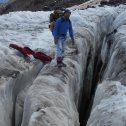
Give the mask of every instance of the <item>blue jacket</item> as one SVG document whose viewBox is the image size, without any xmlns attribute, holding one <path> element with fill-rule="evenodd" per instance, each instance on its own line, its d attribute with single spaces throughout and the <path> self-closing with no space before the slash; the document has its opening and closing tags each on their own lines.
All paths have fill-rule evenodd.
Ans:
<svg viewBox="0 0 126 126">
<path fill-rule="evenodd" d="M 74 40 L 73 31 L 71 21 L 63 18 L 58 18 L 56 21 L 54 28 L 53 33 L 54 38 L 58 38 L 62 36 L 65 37 L 66 37 L 68 29 L 69 31 L 69 33 L 72 40 Z"/>
</svg>

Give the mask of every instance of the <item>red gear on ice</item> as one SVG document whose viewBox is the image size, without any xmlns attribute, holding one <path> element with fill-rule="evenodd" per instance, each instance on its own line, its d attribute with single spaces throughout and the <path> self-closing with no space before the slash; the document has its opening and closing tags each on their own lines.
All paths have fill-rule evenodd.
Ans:
<svg viewBox="0 0 126 126">
<path fill-rule="evenodd" d="M 39 59 L 43 61 L 51 62 L 52 58 L 49 56 L 41 52 L 35 52 L 28 47 L 23 47 L 19 46 L 16 44 L 11 44 L 8 46 L 17 50 L 23 54 L 25 56 L 29 55 L 33 55 L 35 57 L 33 58 Z"/>
</svg>

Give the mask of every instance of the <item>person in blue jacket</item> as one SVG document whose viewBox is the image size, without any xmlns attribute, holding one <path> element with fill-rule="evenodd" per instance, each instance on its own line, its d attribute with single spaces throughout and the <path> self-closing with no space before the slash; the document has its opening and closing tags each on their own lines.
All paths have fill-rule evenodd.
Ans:
<svg viewBox="0 0 126 126">
<path fill-rule="evenodd" d="M 67 65 L 63 63 L 64 53 L 64 46 L 67 34 L 67 31 L 69 31 L 69 34 L 71 38 L 73 46 L 74 44 L 74 38 L 72 26 L 71 22 L 69 18 L 71 14 L 70 10 L 66 9 L 64 12 L 64 16 L 57 19 L 55 23 L 54 29 L 53 30 L 53 34 L 55 43 L 57 46 L 57 54 L 56 52 L 57 60 L 57 65 L 60 66 L 65 66 Z"/>
</svg>

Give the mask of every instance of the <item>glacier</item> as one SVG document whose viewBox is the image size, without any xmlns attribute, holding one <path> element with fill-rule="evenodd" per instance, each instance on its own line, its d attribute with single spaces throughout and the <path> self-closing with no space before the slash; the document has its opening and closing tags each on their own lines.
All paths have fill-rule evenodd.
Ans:
<svg viewBox="0 0 126 126">
<path fill-rule="evenodd" d="M 68 67 L 59 69 L 55 67 L 55 48 L 52 35 L 48 27 L 49 23 L 48 19 L 51 12 L 42 12 L 44 11 L 32 12 L 28 11 L 12 12 L 8 14 L 0 16 L 0 59 L 0 116 L 1 114 L 0 123 L 1 126 L 70 126 L 78 126 L 82 125 L 88 116 L 87 126 L 121 126 L 125 125 L 125 76 L 125 40 L 126 8 L 125 4 L 117 7 L 112 7 L 106 6 L 102 7 L 90 8 L 84 10 L 78 9 L 72 10 L 71 20 L 74 28 L 75 41 L 78 49 L 78 53 L 75 53 L 75 49 L 71 47 L 71 41 L 69 37 L 66 42 L 66 49 L 64 61 Z M 26 62 L 21 54 L 15 50 L 9 48 L 9 43 L 14 43 L 23 46 L 27 46 L 35 50 L 40 50 L 47 53 L 54 58 L 51 63 L 45 64 L 42 62 L 31 57 L 31 62 Z M 92 107 L 90 108 L 91 114 L 87 115 L 87 110 L 90 106 L 90 102 L 94 96 L 94 98 Z M 107 37 L 107 34 L 111 33 L 116 28 L 117 32 Z M 93 88 L 97 88 L 95 93 L 92 97 L 92 92 Z M 101 66 L 99 69 L 98 67 L 101 62 Z M 94 78 L 98 76 L 98 79 Z"/>
</svg>

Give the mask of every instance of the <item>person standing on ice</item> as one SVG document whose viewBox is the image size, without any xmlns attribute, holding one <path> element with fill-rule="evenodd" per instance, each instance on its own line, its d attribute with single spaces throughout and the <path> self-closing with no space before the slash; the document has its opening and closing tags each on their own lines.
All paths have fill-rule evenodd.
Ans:
<svg viewBox="0 0 126 126">
<path fill-rule="evenodd" d="M 54 29 L 53 30 L 53 34 L 55 43 L 57 46 L 56 58 L 57 62 L 57 66 L 62 67 L 62 66 L 64 67 L 67 65 L 63 63 L 64 53 L 64 46 L 67 34 L 67 31 L 69 31 L 69 34 L 71 38 L 73 46 L 75 42 L 74 43 L 74 38 L 72 26 L 71 22 L 69 18 L 71 14 L 70 10 L 66 9 L 64 12 L 64 13 L 63 17 L 57 19 L 55 23 Z"/>
</svg>

